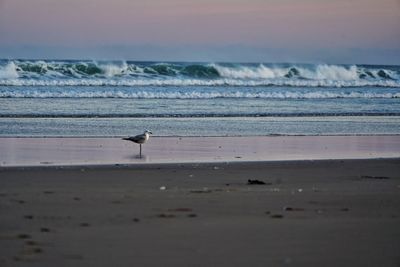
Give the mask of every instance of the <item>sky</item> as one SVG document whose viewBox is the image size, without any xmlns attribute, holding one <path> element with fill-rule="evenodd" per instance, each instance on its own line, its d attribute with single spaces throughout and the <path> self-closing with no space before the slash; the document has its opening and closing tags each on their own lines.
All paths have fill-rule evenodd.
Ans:
<svg viewBox="0 0 400 267">
<path fill-rule="evenodd" d="M 400 64 L 400 0 L 145 0 L 0 0 L 0 58 L 81 59 L 108 59 L 174 61 L 290 62 L 358 63 L 373 64 Z"/>
</svg>

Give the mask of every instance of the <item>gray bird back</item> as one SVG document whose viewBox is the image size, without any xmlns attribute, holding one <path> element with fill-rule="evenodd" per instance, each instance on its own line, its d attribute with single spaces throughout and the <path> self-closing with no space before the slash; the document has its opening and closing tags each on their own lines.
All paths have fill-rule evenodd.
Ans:
<svg viewBox="0 0 400 267">
<path fill-rule="evenodd" d="M 140 134 L 142 135 L 138 135 L 131 137 L 130 137 L 124 140 L 128 140 L 136 143 L 144 143 L 146 139 L 146 138 L 145 134 Z"/>
</svg>

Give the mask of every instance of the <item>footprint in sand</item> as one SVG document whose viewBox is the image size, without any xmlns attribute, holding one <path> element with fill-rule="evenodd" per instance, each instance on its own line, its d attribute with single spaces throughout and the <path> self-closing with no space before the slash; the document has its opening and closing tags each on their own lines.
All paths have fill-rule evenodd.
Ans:
<svg viewBox="0 0 400 267">
<path fill-rule="evenodd" d="M 212 191 L 207 188 L 202 188 L 204 189 L 195 190 L 191 190 L 190 193 L 211 193 Z"/>
<path fill-rule="evenodd" d="M 26 234 L 18 234 L 17 237 L 19 239 L 29 239 L 32 237 L 30 235 Z"/>
<path fill-rule="evenodd" d="M 82 260 L 84 259 L 83 255 L 77 254 L 66 254 L 62 256 L 66 259 L 73 260 Z"/>
<path fill-rule="evenodd" d="M 43 249 L 41 248 L 37 248 L 39 247 L 35 248 L 31 251 L 34 252 L 32 253 L 39 254 L 43 252 Z"/>
<path fill-rule="evenodd" d="M 174 212 L 190 212 L 193 210 L 190 208 L 176 208 L 174 209 L 170 209 L 167 211 Z"/>
<path fill-rule="evenodd" d="M 28 246 L 37 246 L 38 245 L 37 242 L 36 242 L 32 240 L 29 240 L 24 243 Z"/>
<path fill-rule="evenodd" d="M 37 259 L 35 255 L 43 253 L 43 249 L 38 247 L 29 247 L 27 250 L 26 248 L 19 253 L 20 254 L 16 256 L 15 255 L 13 259 L 18 262 L 21 261 L 30 262 Z"/>
<path fill-rule="evenodd" d="M 162 218 L 173 218 L 177 217 L 173 214 L 169 214 L 161 213 L 163 214 L 158 214 L 157 217 Z"/>
<path fill-rule="evenodd" d="M 284 216 L 280 214 L 274 214 L 269 217 L 271 218 L 278 219 L 282 219 Z"/>
<path fill-rule="evenodd" d="M 19 204 L 25 204 L 26 202 L 27 201 L 17 199 L 13 199 L 10 201 L 15 202 Z"/>
</svg>

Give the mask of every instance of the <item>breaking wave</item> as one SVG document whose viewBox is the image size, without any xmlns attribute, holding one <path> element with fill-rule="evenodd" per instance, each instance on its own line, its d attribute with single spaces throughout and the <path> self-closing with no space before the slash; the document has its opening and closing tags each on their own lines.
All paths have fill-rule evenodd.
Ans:
<svg viewBox="0 0 400 267">
<path fill-rule="evenodd" d="M 316 65 L 290 64 L 238 64 L 194 63 L 160 63 L 138 62 L 106 62 L 84 61 L 52 61 L 2 60 L 0 64 L 0 86 L 126 86 L 130 87 L 141 86 L 274 86 L 303 87 L 400 87 L 400 70 L 399 66 L 332 65 L 320 64 Z"/>
</svg>

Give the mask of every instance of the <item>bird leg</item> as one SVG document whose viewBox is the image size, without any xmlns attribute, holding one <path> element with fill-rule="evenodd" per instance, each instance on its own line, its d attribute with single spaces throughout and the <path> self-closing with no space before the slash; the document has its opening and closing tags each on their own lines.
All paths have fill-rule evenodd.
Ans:
<svg viewBox="0 0 400 267">
<path fill-rule="evenodd" d="M 140 152 L 139 156 L 141 159 L 142 149 L 142 144 L 138 144 L 140 145 Z"/>
</svg>

